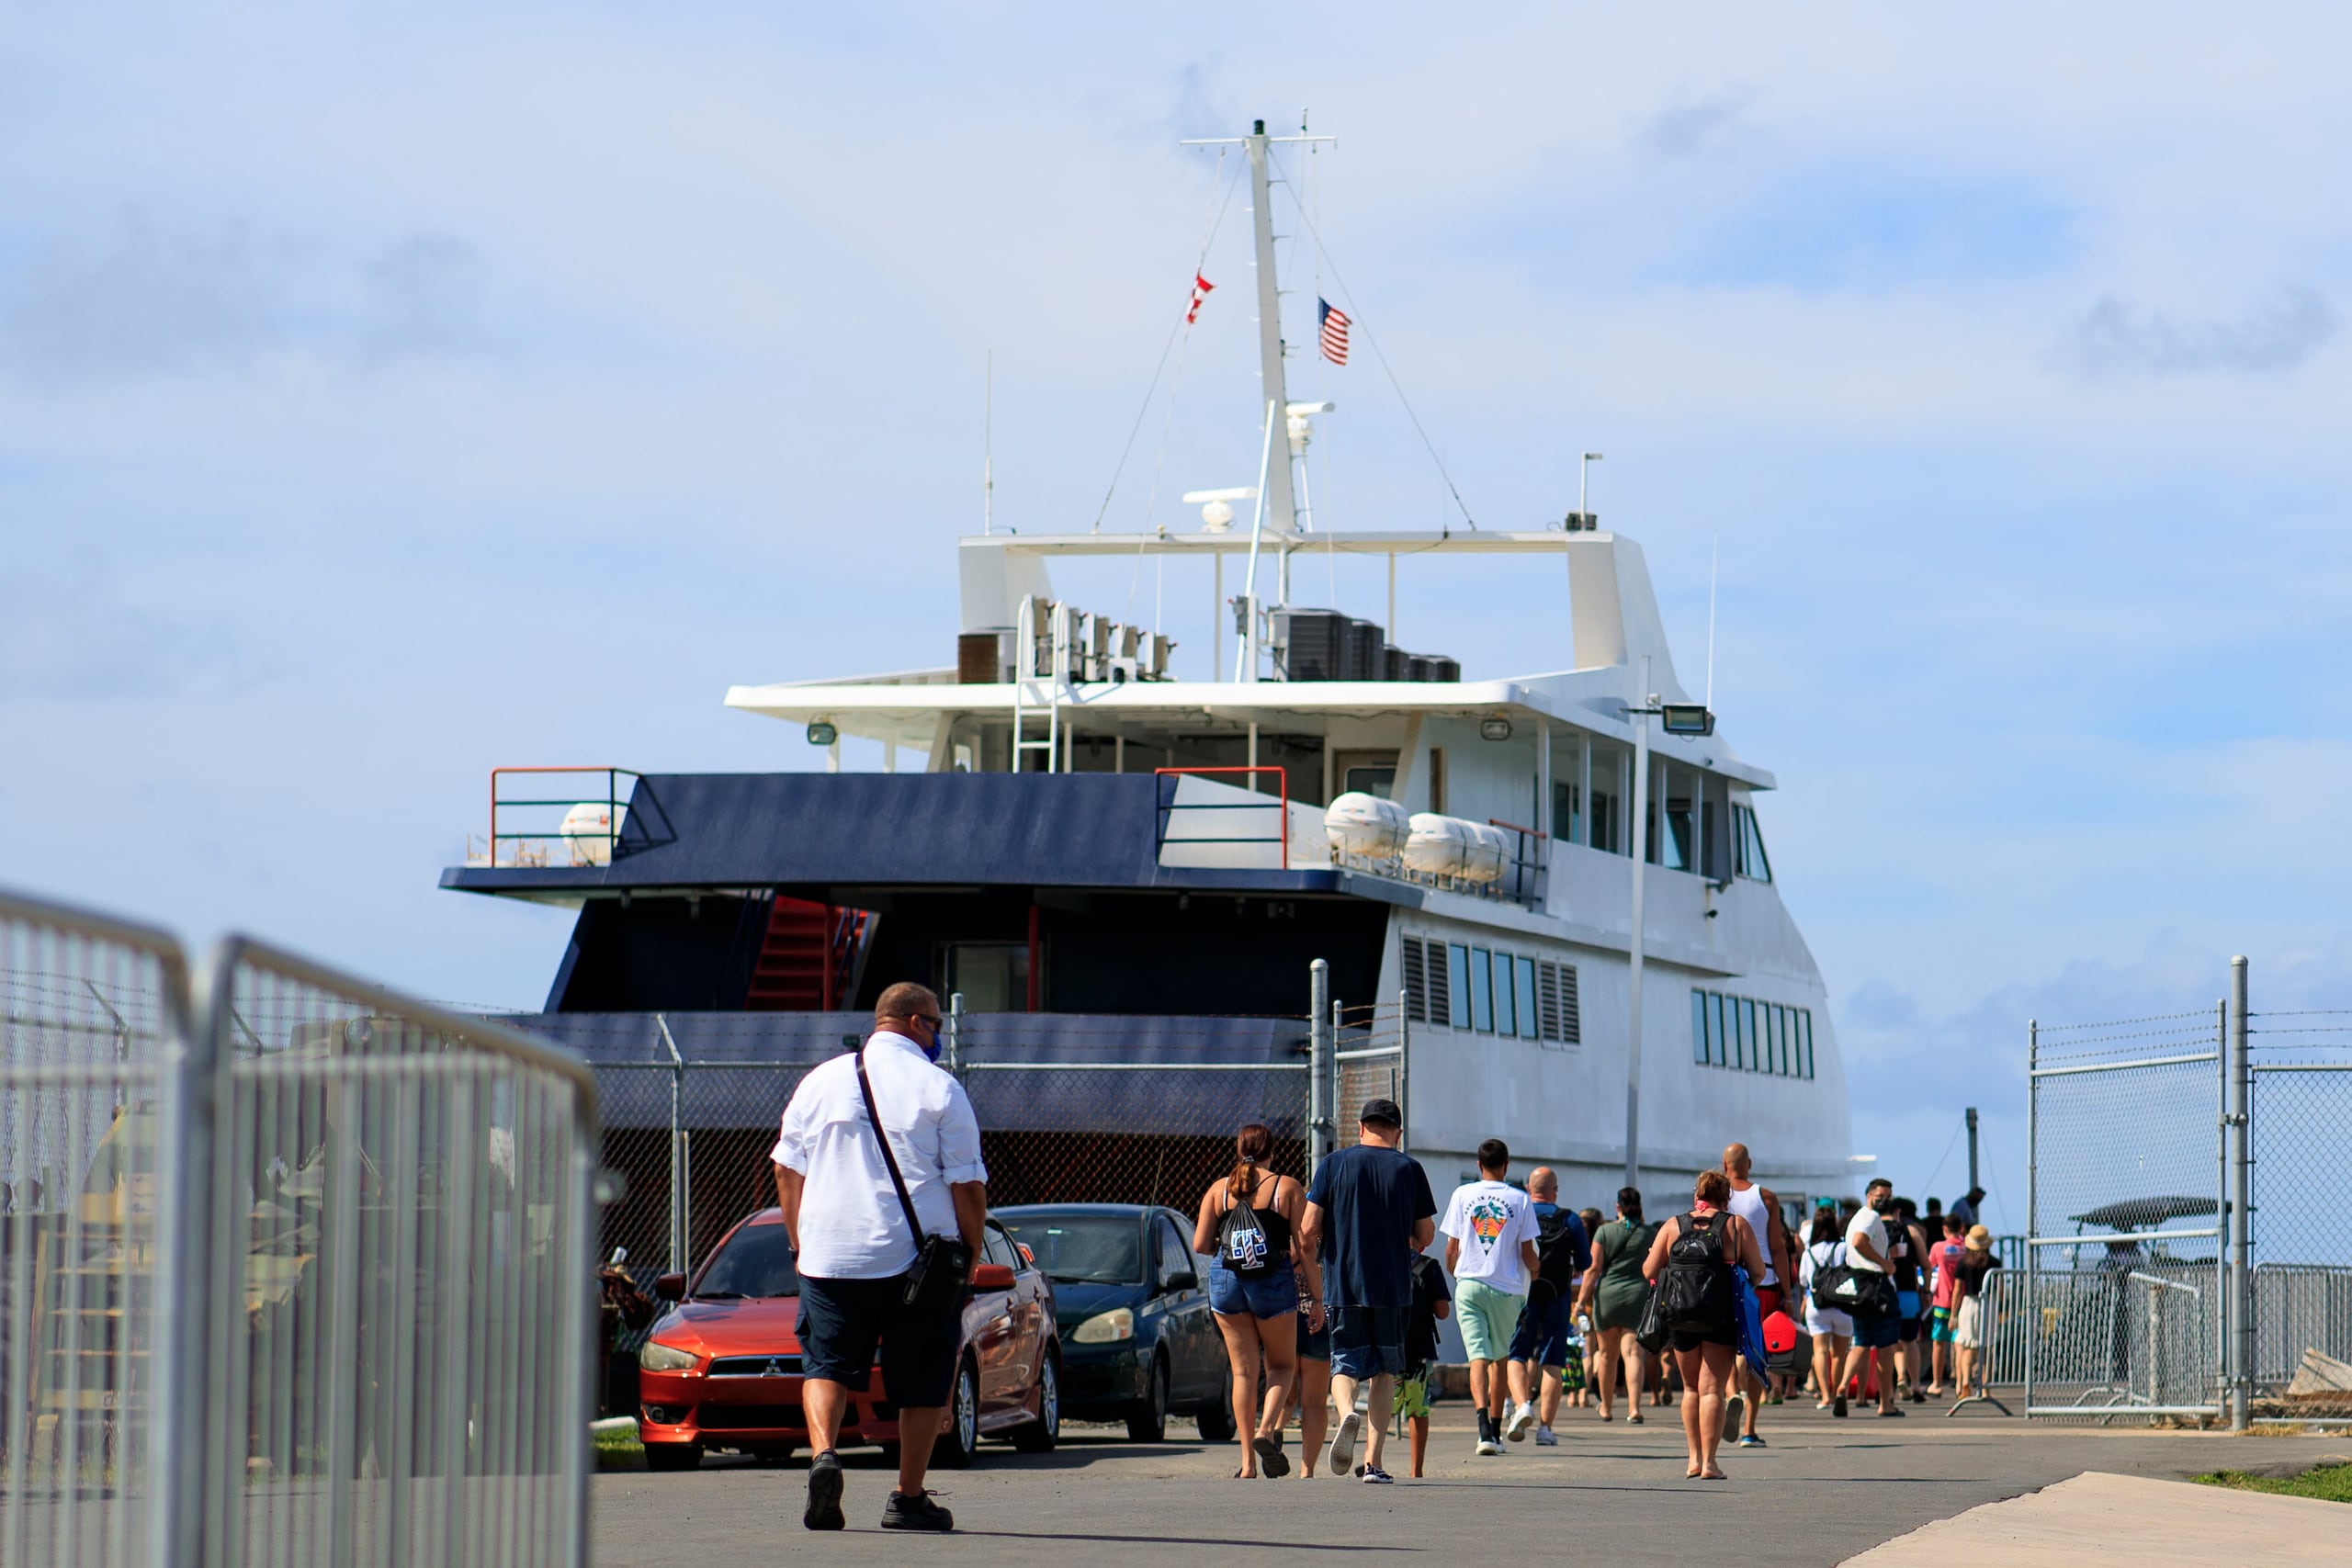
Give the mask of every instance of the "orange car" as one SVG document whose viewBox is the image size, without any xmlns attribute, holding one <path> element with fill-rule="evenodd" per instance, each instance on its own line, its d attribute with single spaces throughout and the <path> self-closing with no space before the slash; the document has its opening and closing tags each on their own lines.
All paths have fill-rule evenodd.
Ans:
<svg viewBox="0 0 2352 1568">
<path fill-rule="evenodd" d="M 650 1470 L 694 1469 L 707 1450 L 726 1450 L 781 1459 L 809 1440 L 801 1406 L 801 1348 L 797 1334 L 799 1280 L 778 1209 L 769 1208 L 738 1223 L 693 1277 L 670 1273 L 655 1280 L 655 1295 L 675 1304 L 654 1324 L 639 1354 L 640 1436 Z M 1023 1249 L 992 1221 L 986 1228 L 983 1257 L 964 1307 L 961 1342 L 945 1427 L 933 1450 L 933 1466 L 957 1469 L 970 1462 L 981 1436 L 1003 1437 L 1026 1452 L 1050 1450 L 1058 1438 L 1060 1349 L 1052 1285 Z M 876 1367 L 864 1393 L 854 1392 L 840 1444 L 877 1443 L 893 1450 L 899 1438 L 897 1413 Z"/>
</svg>

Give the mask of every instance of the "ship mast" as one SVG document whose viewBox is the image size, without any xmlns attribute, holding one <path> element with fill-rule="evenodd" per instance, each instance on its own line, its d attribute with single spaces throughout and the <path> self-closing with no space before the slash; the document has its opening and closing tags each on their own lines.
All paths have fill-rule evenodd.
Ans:
<svg viewBox="0 0 2352 1568">
<path fill-rule="evenodd" d="M 1288 400 L 1271 195 L 1272 177 L 1270 150 L 1274 143 L 1335 142 L 1338 138 L 1326 136 L 1268 136 L 1264 119 L 1256 119 L 1249 135 L 1243 138 L 1187 139 L 1182 145 L 1243 145 L 1249 160 L 1252 184 L 1253 254 L 1257 294 L 1263 452 L 1248 576 L 1240 604 L 1244 618 L 1235 679 L 1256 680 L 1257 566 L 1260 544 L 1269 527 L 1276 536 L 1277 554 L 1284 551 L 1297 524 L 1293 447 L 1287 434 L 1292 406 Z"/>
<path fill-rule="evenodd" d="M 1272 209 L 1269 143 L 1264 119 L 1254 120 L 1252 133 L 1244 139 L 1250 170 L 1261 375 L 1260 408 L 1271 410 L 1269 441 L 1280 444 L 1281 460 L 1267 465 L 1263 503 L 1265 520 L 1277 535 L 1290 535 L 1296 524 L 1294 479 L 1283 427 L 1288 403 Z"/>
</svg>

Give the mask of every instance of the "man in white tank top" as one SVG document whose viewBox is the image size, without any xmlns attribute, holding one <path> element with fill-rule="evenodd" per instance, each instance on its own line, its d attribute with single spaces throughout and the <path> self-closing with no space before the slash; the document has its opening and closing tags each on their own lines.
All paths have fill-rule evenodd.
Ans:
<svg viewBox="0 0 2352 1568">
<path fill-rule="evenodd" d="M 1792 1241 L 1775 1194 L 1749 1180 L 1752 1160 L 1747 1145 L 1734 1142 L 1724 1150 L 1722 1168 L 1731 1187 L 1727 1209 L 1741 1217 L 1757 1235 L 1764 1261 L 1765 1278 L 1755 1282 L 1760 1314 L 1768 1315 L 1781 1305 L 1782 1280 L 1794 1278 Z M 1757 1431 L 1758 1413 L 1770 1385 L 1763 1368 L 1748 1368 L 1744 1378 L 1743 1428 L 1737 1446 L 1747 1448 L 1766 1446 Z"/>
</svg>

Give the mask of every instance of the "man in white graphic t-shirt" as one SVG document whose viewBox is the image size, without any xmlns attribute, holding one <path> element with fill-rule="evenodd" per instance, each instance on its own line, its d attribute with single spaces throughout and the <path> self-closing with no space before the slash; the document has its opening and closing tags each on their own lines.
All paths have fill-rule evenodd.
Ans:
<svg viewBox="0 0 2352 1568">
<path fill-rule="evenodd" d="M 1477 1455 L 1500 1454 L 1499 1436 L 1521 1440 L 1535 1419 L 1526 1365 L 1508 1359 L 1510 1343 L 1531 1280 L 1540 1265 L 1535 1243 L 1541 1229 L 1527 1194 L 1506 1182 L 1510 1152 L 1500 1139 L 1487 1139 L 1476 1150 L 1480 1179 L 1462 1185 L 1453 1193 L 1440 1229 L 1448 1238 L 1445 1263 L 1455 1282 L 1454 1308 L 1469 1360 L 1471 1390 L 1478 1413 Z M 1506 1420 L 1506 1388 L 1510 1404 Z"/>
</svg>

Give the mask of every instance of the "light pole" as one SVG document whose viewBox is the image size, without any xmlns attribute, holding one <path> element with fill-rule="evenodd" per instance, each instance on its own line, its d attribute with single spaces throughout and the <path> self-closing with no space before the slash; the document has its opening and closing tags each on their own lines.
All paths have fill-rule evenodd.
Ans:
<svg viewBox="0 0 2352 1568">
<path fill-rule="evenodd" d="M 1603 459 L 1603 455 L 1596 452 L 1586 452 L 1581 455 L 1579 472 L 1579 499 L 1577 514 L 1585 528 L 1590 529 L 1592 525 L 1588 502 L 1589 492 L 1589 469 L 1591 462 Z M 1642 684 L 1646 687 L 1646 675 Z"/>
<path fill-rule="evenodd" d="M 1704 705 L 1664 704 L 1649 689 L 1651 659 L 1645 654 L 1640 662 L 1640 705 L 1629 705 L 1623 711 L 1634 724 L 1634 750 L 1631 835 L 1632 865 L 1625 1152 L 1625 1187 L 1638 1187 L 1640 1079 L 1643 1041 L 1643 981 L 1645 953 L 1645 871 L 1649 839 L 1648 803 L 1649 718 L 1659 716 L 1668 735 L 1702 736 L 1713 734 L 1713 716 Z"/>
</svg>

